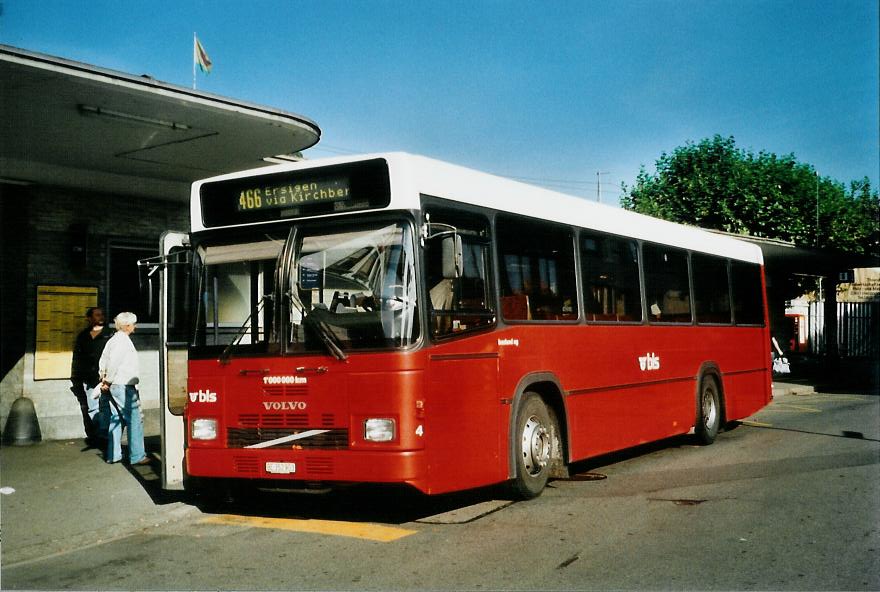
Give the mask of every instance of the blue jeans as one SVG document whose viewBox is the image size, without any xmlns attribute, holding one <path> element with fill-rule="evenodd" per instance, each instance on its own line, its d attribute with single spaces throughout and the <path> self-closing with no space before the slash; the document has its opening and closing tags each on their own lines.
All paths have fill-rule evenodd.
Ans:
<svg viewBox="0 0 880 592">
<path fill-rule="evenodd" d="M 70 389 L 77 399 L 80 407 L 83 420 L 83 424 L 86 437 L 93 445 L 96 438 L 102 438 L 106 437 L 106 412 L 102 413 L 99 407 L 99 401 L 90 397 L 90 391 L 88 383 L 80 381 L 76 379 L 71 379 L 72 385 Z"/>
<path fill-rule="evenodd" d="M 140 400 L 136 387 L 132 385 L 122 385 L 112 384 L 109 393 L 104 392 L 101 397 L 109 404 L 108 444 L 106 461 L 111 462 L 119 462 L 122 458 L 122 451 L 121 442 L 123 427 L 122 421 L 123 419 L 128 429 L 128 455 L 130 463 L 135 463 L 145 458 L 144 432 L 140 409 Z M 117 409 L 117 405 L 122 412 L 122 419 Z M 110 396 L 115 401 L 116 405 L 110 400 Z"/>
</svg>

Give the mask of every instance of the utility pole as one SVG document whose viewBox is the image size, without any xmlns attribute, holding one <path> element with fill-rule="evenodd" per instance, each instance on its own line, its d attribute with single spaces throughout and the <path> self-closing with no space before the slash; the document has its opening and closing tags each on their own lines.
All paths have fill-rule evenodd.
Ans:
<svg viewBox="0 0 880 592">
<path fill-rule="evenodd" d="M 819 229 L 819 176 L 818 171 L 814 171 L 816 180 L 816 188 L 815 211 L 815 233 L 814 246 L 818 249 Z"/>
<path fill-rule="evenodd" d="M 610 173 L 606 171 L 596 171 L 597 179 L 597 202 L 601 204 L 601 186 L 600 175 L 606 175 Z"/>
</svg>

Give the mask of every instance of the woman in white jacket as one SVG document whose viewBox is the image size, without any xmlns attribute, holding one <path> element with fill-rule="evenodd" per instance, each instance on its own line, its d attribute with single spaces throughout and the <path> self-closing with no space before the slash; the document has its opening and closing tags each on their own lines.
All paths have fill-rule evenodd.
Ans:
<svg viewBox="0 0 880 592">
<path fill-rule="evenodd" d="M 129 312 L 124 312 L 117 315 L 114 320 L 117 331 L 106 344 L 99 362 L 99 371 L 102 378 L 102 399 L 106 398 L 110 409 L 110 416 L 106 462 L 111 463 L 121 462 L 122 458 L 122 450 L 121 443 L 123 424 L 128 427 L 128 450 L 129 462 L 134 465 L 149 464 L 145 452 L 143 424 L 140 409 L 140 402 L 137 386 L 139 379 L 139 364 L 137 351 L 130 338 L 136 327 L 137 319 L 136 314 Z"/>
</svg>

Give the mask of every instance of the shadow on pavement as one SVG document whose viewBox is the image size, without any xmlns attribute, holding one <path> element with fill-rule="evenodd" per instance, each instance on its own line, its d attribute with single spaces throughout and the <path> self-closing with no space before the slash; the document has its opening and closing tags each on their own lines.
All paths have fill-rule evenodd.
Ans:
<svg viewBox="0 0 880 592">
<path fill-rule="evenodd" d="M 880 361 L 874 358 L 842 357 L 831 357 L 797 354 L 790 354 L 789 358 L 791 363 L 791 374 L 779 376 L 774 375 L 774 379 L 787 383 L 813 386 L 817 392 L 825 394 L 856 394 L 880 396 Z"/>
<path fill-rule="evenodd" d="M 402 524 L 488 501 L 506 498 L 504 488 L 492 487 L 441 495 L 428 496 L 406 486 L 359 484 L 326 491 L 307 493 L 302 491 L 270 490 L 252 486 L 241 486 L 233 489 L 231 498 L 224 498 L 225 492 L 212 491 L 201 494 L 191 494 L 186 503 L 193 503 L 205 514 L 233 514 L 274 518 L 311 519 L 394 524 Z"/>
<path fill-rule="evenodd" d="M 187 495 L 184 491 L 164 490 L 162 486 L 161 473 L 162 469 L 161 460 L 161 439 L 159 435 L 145 436 L 145 448 L 149 464 L 143 465 L 125 465 L 126 470 L 136 479 L 155 505 L 164 505 L 179 502 L 188 503 Z M 128 451 L 124 450 L 122 456 L 126 457 Z"/>
<path fill-rule="evenodd" d="M 698 446 L 692 435 L 681 435 L 657 441 L 652 442 L 572 463 L 569 466 L 570 480 L 581 480 L 576 476 L 585 474 L 596 473 L 598 469 L 660 451 L 686 447 Z M 729 431 L 738 427 L 734 422 L 725 427 L 725 431 Z"/>
<path fill-rule="evenodd" d="M 336 520 L 401 524 L 456 509 L 496 499 L 509 499 L 509 495 L 502 485 L 448 494 L 429 496 L 407 486 L 362 484 L 345 485 L 332 489 L 277 489 L 278 483 L 270 481 L 228 481 L 221 480 L 193 481 L 186 491 L 163 490 L 161 486 L 160 436 L 151 436 L 144 439 L 150 465 L 125 466 L 156 505 L 164 505 L 178 502 L 196 507 L 205 514 L 234 514 L 258 517 Z"/>
</svg>

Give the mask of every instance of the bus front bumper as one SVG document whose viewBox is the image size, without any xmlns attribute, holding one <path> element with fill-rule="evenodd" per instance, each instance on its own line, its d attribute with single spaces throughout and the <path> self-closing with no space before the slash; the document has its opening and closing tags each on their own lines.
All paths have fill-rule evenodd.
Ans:
<svg viewBox="0 0 880 592">
<path fill-rule="evenodd" d="M 321 482 L 405 483 L 425 491 L 425 451 L 382 452 L 374 451 L 315 451 L 311 452 L 270 449 L 260 450 L 228 449 L 201 449 L 191 448 L 186 451 L 186 466 L 188 475 L 196 477 L 255 479 L 270 479 Z"/>
</svg>

